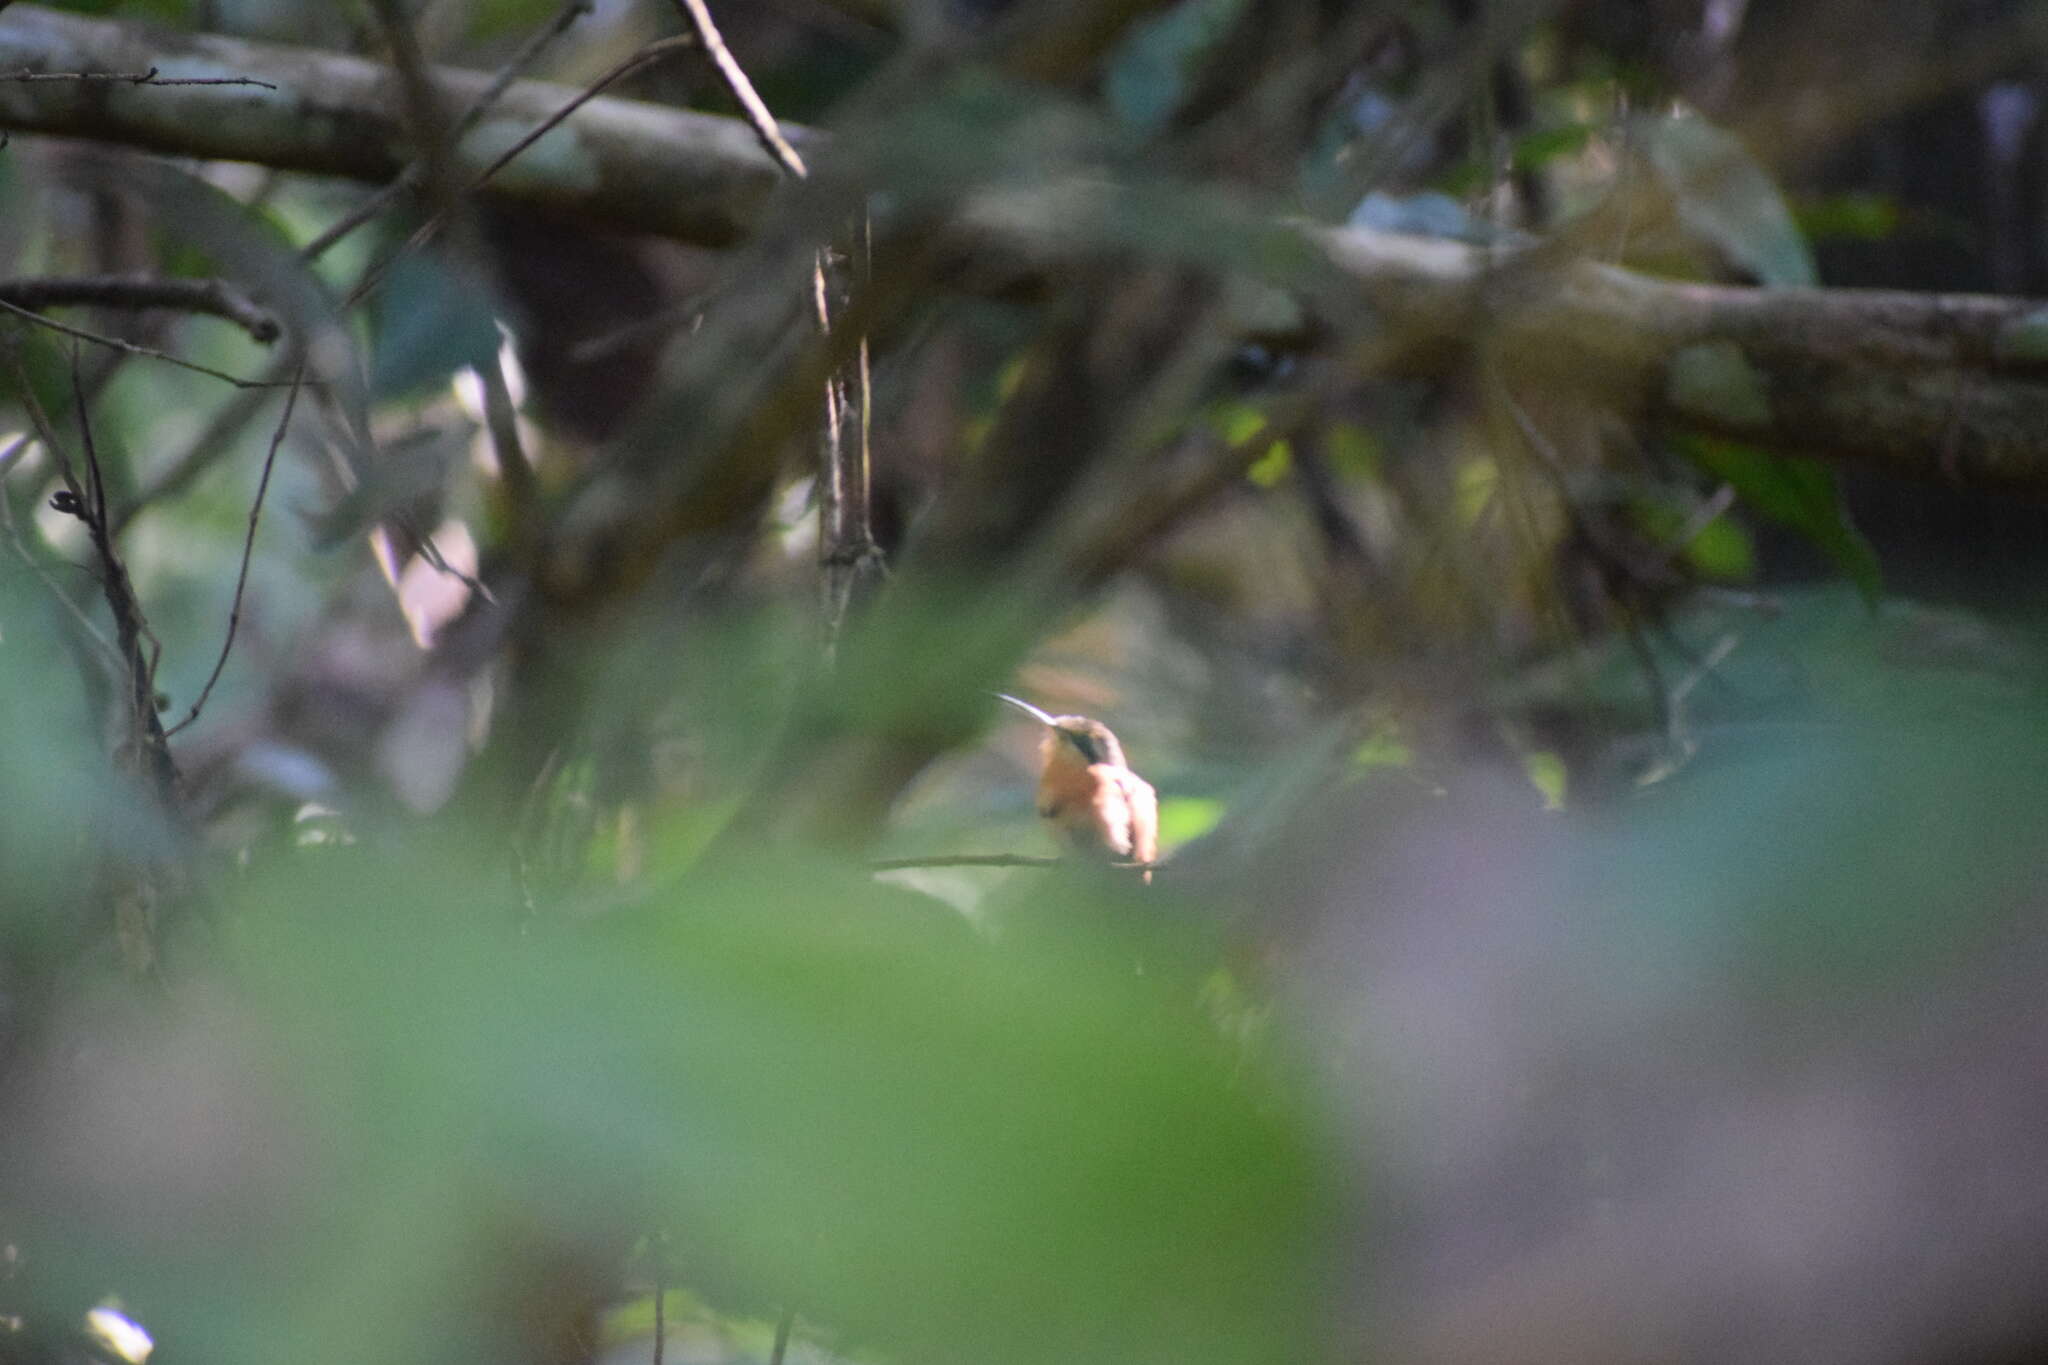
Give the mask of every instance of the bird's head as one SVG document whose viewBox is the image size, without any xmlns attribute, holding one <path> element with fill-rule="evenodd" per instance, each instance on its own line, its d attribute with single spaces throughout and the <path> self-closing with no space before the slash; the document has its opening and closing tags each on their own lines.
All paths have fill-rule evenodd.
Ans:
<svg viewBox="0 0 2048 1365">
<path fill-rule="evenodd" d="M 1084 767 L 1102 763 L 1117 767 L 1127 766 L 1119 741 L 1110 729 L 1101 722 L 1078 715 L 1054 715 L 1012 696 L 997 693 L 999 699 L 1023 711 L 1047 727 L 1042 744 L 1042 754 L 1047 764 L 1077 762 Z"/>
</svg>

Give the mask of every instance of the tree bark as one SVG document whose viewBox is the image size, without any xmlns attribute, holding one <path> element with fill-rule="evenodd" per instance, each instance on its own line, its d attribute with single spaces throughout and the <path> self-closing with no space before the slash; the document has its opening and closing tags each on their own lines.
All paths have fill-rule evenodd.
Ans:
<svg viewBox="0 0 2048 1365">
<path fill-rule="evenodd" d="M 1374 319 L 1370 362 L 1404 374 L 1452 374 L 1481 354 L 1516 382 L 1558 389 L 1700 434 L 2025 496 L 2048 496 L 2048 302 L 2000 297 L 1708 286 L 1655 279 L 1538 247 L 1503 253 L 1443 240 L 1304 226 L 1298 228 L 1335 267 L 1341 295 L 1307 301 L 1307 310 Z M 387 67 L 337 54 L 116 24 L 16 3 L 0 14 L 0 127 L 374 181 L 389 180 L 410 159 L 396 78 Z M 735 242 L 760 222 L 780 175 L 742 121 L 601 96 L 590 102 L 492 180 L 498 198 L 568 211 L 598 224 L 717 246 Z M 1079 195 L 1049 185 L 1035 210 L 1014 191 L 963 211 L 959 239 L 970 252 L 1004 259 L 986 278 L 1003 284 L 1101 249 L 1087 226 L 1091 199 L 1110 217 L 1119 190 L 1092 185 Z M 476 170 L 576 93 L 568 87 L 520 80 L 456 150 L 463 167 Z M 9 72 L 150 71 L 169 77 L 256 77 L 279 87 L 6 80 Z M 484 73 L 439 69 L 435 77 L 458 103 L 488 83 Z M 813 158 L 829 149 L 821 134 L 786 125 L 791 141 Z"/>
<path fill-rule="evenodd" d="M 275 168 L 383 182 L 398 174 L 413 156 L 398 76 L 389 66 L 346 55 L 87 18 L 19 3 L 0 13 L 0 128 L 89 139 L 191 157 L 251 162 Z M 493 177 L 494 193 L 508 199 L 553 207 L 614 226 L 712 245 L 731 244 L 756 221 L 780 177 L 743 123 L 730 119 L 599 97 Z M 568 86 L 516 80 L 455 151 L 460 168 L 475 173 L 577 93 Z M 145 72 L 153 69 L 168 79 L 255 78 L 278 87 L 8 80 L 19 72 Z M 433 72 L 449 105 L 465 106 L 491 82 L 489 73 L 441 67 Z M 799 148 L 807 134 L 791 130 Z"/>
</svg>

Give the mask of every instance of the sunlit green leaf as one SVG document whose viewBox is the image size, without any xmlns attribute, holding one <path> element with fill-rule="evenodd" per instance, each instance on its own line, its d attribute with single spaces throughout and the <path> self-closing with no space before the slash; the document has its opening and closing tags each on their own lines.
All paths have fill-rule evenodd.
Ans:
<svg viewBox="0 0 2048 1365">
<path fill-rule="evenodd" d="M 1564 809 L 1568 783 L 1568 770 L 1562 757 L 1553 751 L 1544 750 L 1526 752 L 1522 756 L 1524 770 L 1531 784 L 1542 795 L 1545 810 L 1559 810 Z"/>
<path fill-rule="evenodd" d="M 1168 848 L 1202 837 L 1211 831 L 1220 820 L 1226 808 L 1223 802 L 1214 798 L 1181 796 L 1161 799 L 1159 807 L 1159 829 L 1162 845 Z"/>
<path fill-rule="evenodd" d="M 1287 477 L 1292 468 L 1292 447 L 1284 440 L 1275 442 L 1255 461 L 1245 470 L 1246 478 L 1252 483 L 1263 488 L 1274 487 Z"/>
<path fill-rule="evenodd" d="M 1679 445 L 1697 464 L 1734 487 L 1738 496 L 1757 511 L 1804 534 L 1830 558 L 1868 600 L 1874 601 L 1882 589 L 1881 570 L 1874 550 L 1852 523 L 1843 504 L 1832 469 L 1811 459 L 1780 456 L 1738 443 L 1702 438 L 1686 438 Z"/>
<path fill-rule="evenodd" d="M 1512 164 L 1517 171 L 1528 172 L 1542 169 L 1551 161 L 1576 154 L 1587 145 L 1596 129 L 1591 123 L 1571 123 L 1538 130 L 1525 135 L 1516 142 L 1512 154 Z"/>
<path fill-rule="evenodd" d="M 1725 512 L 1700 525 L 1689 509 L 1664 501 L 1643 501 L 1632 507 L 1636 522 L 1651 539 L 1677 553 L 1702 577 L 1723 581 L 1742 581 L 1752 576 L 1755 570 L 1755 551 L 1747 531 Z"/>
</svg>

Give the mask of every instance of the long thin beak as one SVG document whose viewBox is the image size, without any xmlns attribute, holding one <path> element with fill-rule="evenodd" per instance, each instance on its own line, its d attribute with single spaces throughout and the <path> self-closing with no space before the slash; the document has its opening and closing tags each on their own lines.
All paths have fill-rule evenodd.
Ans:
<svg viewBox="0 0 2048 1365">
<path fill-rule="evenodd" d="M 1055 725 L 1056 718 L 1050 714 L 1033 705 L 1008 694 L 994 693 L 995 697 L 1023 711 L 1048 727 Z"/>
</svg>

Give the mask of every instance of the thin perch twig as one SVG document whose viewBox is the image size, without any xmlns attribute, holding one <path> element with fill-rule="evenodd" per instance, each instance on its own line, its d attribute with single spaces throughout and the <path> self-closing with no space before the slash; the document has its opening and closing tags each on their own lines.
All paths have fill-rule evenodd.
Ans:
<svg viewBox="0 0 2048 1365">
<path fill-rule="evenodd" d="M 153 66 L 142 72 L 39 72 L 23 69 L 0 74 L 0 82 L 15 83 L 56 82 L 93 82 L 97 81 L 165 87 L 174 86 L 252 86 L 274 91 L 279 88 L 275 83 L 247 77 L 168 78 L 160 76 L 158 68 Z"/>
<path fill-rule="evenodd" d="M 1012 854 L 957 854 L 867 860 L 865 867 L 872 871 L 888 871 L 933 868 L 962 867 L 1014 867 L 1047 868 L 1067 865 L 1073 860 L 1052 856 Z M 1119 862 L 1102 864 L 1118 870 L 1157 871 L 1166 865 L 1162 862 Z"/>
<path fill-rule="evenodd" d="M 292 417 L 301 385 L 295 382 L 287 393 L 283 412 L 270 440 L 249 515 L 241 557 L 224 640 L 209 676 L 185 717 L 166 731 L 166 738 L 176 735 L 197 720 L 223 672 L 237 634 L 257 530 L 276 459 Z M 303 377 L 302 364 L 294 377 L 296 381 Z"/>
<path fill-rule="evenodd" d="M 767 152 L 790 177 L 801 180 L 808 177 L 808 168 L 781 130 L 777 121 L 723 41 L 704 0 L 674 0 L 674 4 L 710 57 L 727 87 L 739 104 L 748 123 Z"/>
</svg>

